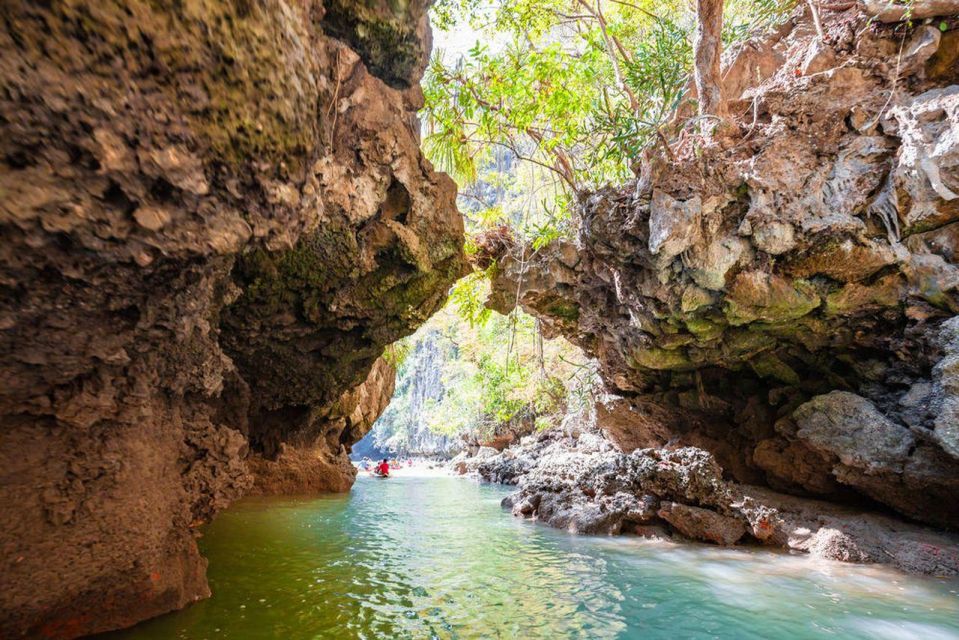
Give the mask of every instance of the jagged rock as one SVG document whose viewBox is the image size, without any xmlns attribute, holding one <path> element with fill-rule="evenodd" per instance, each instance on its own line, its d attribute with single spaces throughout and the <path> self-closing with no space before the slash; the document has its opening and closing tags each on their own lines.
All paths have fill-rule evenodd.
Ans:
<svg viewBox="0 0 959 640">
<path fill-rule="evenodd" d="M 786 427 L 781 429 L 789 440 L 794 439 L 810 451 L 840 484 L 847 485 L 914 518 L 947 526 L 954 521 L 955 493 L 959 486 L 959 479 L 952 472 L 952 463 L 940 449 L 925 442 L 918 442 L 910 429 L 887 418 L 869 400 L 847 392 L 835 391 L 803 403 L 792 415 L 796 430 Z M 795 468 L 780 467 L 770 472 L 794 476 Z M 923 428 L 919 426 L 917 433 L 924 439 Z"/>
<path fill-rule="evenodd" d="M 409 333 L 443 303 L 449 284 L 463 272 L 462 221 L 454 206 L 455 185 L 422 159 L 415 116 L 423 97 L 417 85 L 430 46 L 424 2 L 349 2 L 161 3 L 131 0 L 125 2 L 59 3 L 6 2 L 0 32 L 0 289 L 0 505 L 0 543 L 5 563 L 0 574 L 0 636 L 67 638 L 124 626 L 206 597 L 205 562 L 196 549 L 194 528 L 251 487 L 248 450 L 260 461 L 303 454 L 296 446 L 318 447 L 346 488 L 345 451 L 378 408 L 356 401 L 357 414 L 336 404 L 366 379 L 385 345 Z"/>
<path fill-rule="evenodd" d="M 868 15 L 872 16 L 883 22 L 898 22 L 906 19 L 915 20 L 938 16 L 948 16 L 959 14 L 959 0 L 915 0 L 907 4 L 903 3 L 891 2 L 884 0 L 863 0 L 863 4 Z"/>
<path fill-rule="evenodd" d="M 887 28 L 870 28 L 869 19 L 853 7 L 843 13 L 825 12 L 826 42 L 821 41 L 805 12 L 728 56 L 723 95 L 745 115 L 737 123 L 744 134 L 732 141 L 678 139 L 669 151 L 653 152 L 633 182 L 583 195 L 578 202 L 576 240 L 560 240 L 536 252 L 519 246 L 499 257 L 489 306 L 503 312 L 517 304 L 538 318 L 548 333 L 561 334 L 596 358 L 609 391 L 620 397 L 618 408 L 597 410 L 612 439 L 627 452 L 646 446 L 698 446 L 713 452 L 731 478 L 847 503 L 881 502 L 914 519 L 959 528 L 959 459 L 955 458 L 954 392 L 948 392 L 953 352 L 939 338 L 944 323 L 959 312 L 959 206 L 957 78 L 944 61 L 952 60 L 950 31 L 936 38 L 923 25 L 911 33 L 902 67 L 892 68 L 902 41 Z M 580 254 L 573 267 L 558 258 L 574 249 Z"/>
<path fill-rule="evenodd" d="M 447 466 L 456 473 L 461 475 L 465 475 L 471 473 L 476 473 L 479 467 L 484 462 L 495 457 L 499 452 L 491 447 L 479 447 L 477 451 L 471 456 L 466 450 L 461 452 L 452 458 Z"/>
<path fill-rule="evenodd" d="M 942 33 L 937 27 L 926 25 L 916 29 L 903 49 L 901 61 L 899 61 L 900 71 L 907 74 L 911 74 L 921 69 L 938 50 L 941 43 Z"/>
<path fill-rule="evenodd" d="M 689 506 L 673 502 L 664 502 L 659 509 L 656 514 L 672 526 L 683 535 L 696 540 L 702 540 L 725 546 L 732 545 L 741 539 L 746 532 L 744 524 L 738 519 L 721 515 L 712 510 Z"/>
<path fill-rule="evenodd" d="M 509 460 L 531 459 L 532 463 L 513 477 L 519 488 L 502 502 L 515 515 L 579 533 L 606 534 L 622 533 L 662 537 L 674 532 L 684 537 L 716 544 L 759 543 L 839 561 L 890 564 L 907 572 L 935 575 L 959 575 L 959 536 L 938 533 L 882 515 L 778 493 L 768 489 L 727 481 L 713 456 L 698 448 L 636 450 L 628 454 L 616 451 L 590 433 L 586 443 L 556 430 L 530 439 L 495 456 L 486 456 L 479 468 L 481 476 L 510 464 Z"/>
<path fill-rule="evenodd" d="M 323 492 L 347 492 L 355 481 L 356 470 L 347 457 L 349 446 L 363 438 L 386 408 L 393 395 L 396 370 L 381 357 L 375 364 L 366 380 L 357 387 L 347 390 L 325 415 L 314 419 L 325 425 L 323 433 L 307 439 L 281 443 L 279 455 L 272 459 L 256 453 L 247 460 L 255 481 L 249 494 L 258 495 L 283 494 L 313 494 Z"/>
<path fill-rule="evenodd" d="M 815 451 L 837 457 L 840 463 L 848 467 L 857 468 L 870 475 L 882 473 L 902 473 L 904 461 L 915 445 L 914 438 L 908 429 L 896 424 L 881 414 L 869 400 L 848 392 L 835 391 L 825 395 L 819 396 L 798 407 L 792 416 L 798 427 L 795 436 L 808 444 Z"/>
<path fill-rule="evenodd" d="M 926 391 L 924 399 L 928 398 L 931 414 L 934 418 L 934 435 L 942 449 L 954 458 L 959 458 L 959 318 L 954 318 L 941 325 L 939 342 L 945 356 L 939 361 L 933 370 L 933 383 L 919 392 Z"/>
<path fill-rule="evenodd" d="M 663 191 L 654 191 L 650 205 L 649 232 L 649 251 L 654 255 L 658 255 L 666 264 L 694 244 L 700 236 L 701 228 L 702 201 L 698 196 L 682 203 Z"/>
<path fill-rule="evenodd" d="M 919 232 L 937 228 L 959 219 L 959 86 L 935 88 L 915 96 L 910 96 L 890 108 L 890 119 L 895 122 L 895 133 L 902 141 L 895 167 L 889 178 L 892 189 L 890 195 L 899 213 L 900 221 L 896 221 L 904 234 Z M 900 206 L 907 201 L 909 206 Z"/>
<path fill-rule="evenodd" d="M 827 44 L 817 39 L 811 46 L 803 61 L 801 69 L 802 74 L 807 76 L 828 70 L 836 66 L 836 56 L 832 48 Z"/>
</svg>

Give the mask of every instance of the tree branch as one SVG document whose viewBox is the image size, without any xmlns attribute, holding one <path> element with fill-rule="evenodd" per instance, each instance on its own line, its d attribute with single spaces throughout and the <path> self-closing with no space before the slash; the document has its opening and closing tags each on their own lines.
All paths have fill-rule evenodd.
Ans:
<svg viewBox="0 0 959 640">
<path fill-rule="evenodd" d="M 723 18 L 723 0 L 697 0 L 697 23 L 694 42 L 695 80 L 698 95 L 700 115 L 715 115 L 724 120 L 729 116 L 722 94 L 721 79 L 721 34 Z"/>
</svg>

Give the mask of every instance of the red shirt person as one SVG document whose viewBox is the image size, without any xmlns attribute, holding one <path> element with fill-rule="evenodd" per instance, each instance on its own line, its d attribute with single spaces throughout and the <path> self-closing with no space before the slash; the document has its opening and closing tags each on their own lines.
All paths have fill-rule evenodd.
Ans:
<svg viewBox="0 0 959 640">
<path fill-rule="evenodd" d="M 385 476 L 389 475 L 389 466 L 388 462 L 385 458 L 377 467 L 377 473 Z"/>
</svg>

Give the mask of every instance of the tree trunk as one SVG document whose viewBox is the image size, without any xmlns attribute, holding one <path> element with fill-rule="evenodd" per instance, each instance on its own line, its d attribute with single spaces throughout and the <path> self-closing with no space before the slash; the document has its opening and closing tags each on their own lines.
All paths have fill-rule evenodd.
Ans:
<svg viewBox="0 0 959 640">
<path fill-rule="evenodd" d="M 695 71 L 695 81 L 698 95 L 700 115 L 713 115 L 725 119 L 727 115 L 726 106 L 723 99 L 721 87 L 721 37 L 723 6 L 723 0 L 697 0 L 697 24 L 694 45 Z"/>
</svg>

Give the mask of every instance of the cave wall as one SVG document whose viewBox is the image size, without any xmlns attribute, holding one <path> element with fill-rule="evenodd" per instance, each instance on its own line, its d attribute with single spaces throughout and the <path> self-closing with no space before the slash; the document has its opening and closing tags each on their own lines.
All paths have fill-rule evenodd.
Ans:
<svg viewBox="0 0 959 640">
<path fill-rule="evenodd" d="M 316 423 L 322 425 L 319 435 L 309 433 L 305 439 L 288 439 L 280 444 L 278 455 L 271 457 L 258 452 L 251 455 L 247 461 L 255 480 L 248 495 L 305 494 L 348 491 L 353 483 L 357 472 L 347 455 L 349 446 L 358 442 L 370 431 L 393 397 L 396 378 L 396 369 L 384 359 L 379 358 L 363 383 L 344 392 L 334 404 L 322 407 L 322 415 L 313 417 Z"/>
<path fill-rule="evenodd" d="M 353 477 L 345 453 L 383 407 L 363 383 L 372 378 L 380 390 L 392 386 L 392 373 L 376 363 L 385 345 L 411 332 L 443 302 L 448 286 L 463 270 L 462 227 L 451 179 L 434 172 L 419 150 L 416 114 L 423 101 L 418 83 L 430 45 L 425 2 L 291 2 L 280 0 L 162 3 L 134 0 L 35 2 L 13 0 L 0 7 L 0 511 L 0 636 L 64 638 L 125 626 L 210 595 L 193 531 L 255 483 L 248 462 L 275 464 L 282 452 L 305 447 L 332 464 L 327 484 L 288 487 L 346 489 Z"/>
<path fill-rule="evenodd" d="M 598 359 L 607 388 L 618 396 L 598 409 L 599 424 L 626 451 L 647 447 L 691 445 L 711 450 L 731 478 L 794 493 L 887 508 L 917 521 L 959 528 L 956 338 L 959 306 L 959 77 L 956 72 L 959 43 L 954 19 L 895 26 L 872 21 L 855 6 L 842 11 L 825 10 L 826 38 L 820 41 L 804 6 L 784 25 L 726 54 L 723 89 L 733 115 L 735 131 L 704 134 L 682 119 L 672 124 L 672 148 L 652 148 L 634 182 L 581 195 L 576 214 L 577 236 L 535 252 L 525 246 L 502 247 L 482 259 L 498 259 L 490 307 L 507 312 L 517 301 L 553 334 L 562 334 Z"/>
</svg>

